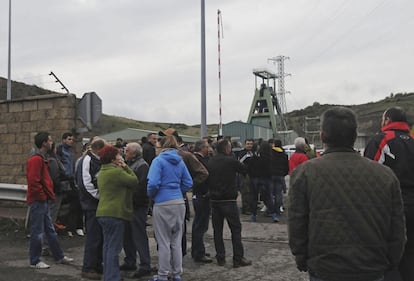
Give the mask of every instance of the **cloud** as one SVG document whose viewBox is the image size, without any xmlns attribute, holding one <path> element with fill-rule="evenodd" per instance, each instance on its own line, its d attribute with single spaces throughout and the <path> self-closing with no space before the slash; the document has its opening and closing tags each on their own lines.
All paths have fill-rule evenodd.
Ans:
<svg viewBox="0 0 414 281">
<path fill-rule="evenodd" d="M 414 40 L 411 35 L 414 25 L 411 12 L 414 8 L 414 1 L 332 1 L 300 0 L 286 1 L 211 0 L 206 2 L 207 123 L 219 123 L 217 31 L 217 9 L 221 10 L 224 30 L 221 42 L 222 108 L 224 123 L 236 120 L 246 121 L 254 93 L 255 81 L 251 69 L 264 66 L 276 72 L 276 66 L 268 63 L 267 58 L 283 55 L 291 57 L 285 63 L 285 72 L 293 75 L 285 78 L 287 109 L 292 110 L 305 107 L 316 101 L 323 103 L 354 104 L 377 100 L 397 91 L 413 92 L 413 82 L 410 71 L 414 61 L 412 54 Z M 47 73 L 54 71 L 70 91 L 81 97 L 84 92 L 95 91 L 102 98 L 104 113 L 141 120 L 198 124 L 201 119 L 200 1 L 134 0 L 111 1 L 107 0 L 74 0 L 62 1 L 42 0 L 38 1 L 13 1 L 12 34 L 12 79 L 54 90 L 60 89 Z M 7 38 L 7 0 L 0 3 L 0 38 Z M 0 65 L 7 66 L 7 44 L 4 39 L 0 43 Z M 4 66 L 0 71 L 0 76 L 7 77 L 7 71 Z"/>
</svg>

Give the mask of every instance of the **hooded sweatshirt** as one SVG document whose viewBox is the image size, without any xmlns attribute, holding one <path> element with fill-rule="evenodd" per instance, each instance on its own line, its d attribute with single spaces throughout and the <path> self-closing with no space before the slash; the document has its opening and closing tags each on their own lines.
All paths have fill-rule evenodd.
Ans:
<svg viewBox="0 0 414 281">
<path fill-rule="evenodd" d="M 183 198 L 183 193 L 189 190 L 192 186 L 193 182 L 190 174 L 177 150 L 175 149 L 168 149 L 161 152 L 152 162 L 148 174 L 148 178 L 147 193 L 149 197 L 153 199 L 155 204 Z"/>
</svg>

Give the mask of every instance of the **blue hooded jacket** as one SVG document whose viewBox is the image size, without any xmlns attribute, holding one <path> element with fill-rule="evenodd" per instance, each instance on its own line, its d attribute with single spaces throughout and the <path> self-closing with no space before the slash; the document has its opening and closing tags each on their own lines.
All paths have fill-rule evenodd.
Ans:
<svg viewBox="0 0 414 281">
<path fill-rule="evenodd" d="M 148 180 L 147 191 L 148 196 L 153 199 L 154 203 L 159 203 L 177 199 L 183 198 L 183 193 L 189 190 L 192 186 L 193 182 L 190 174 L 181 157 L 176 149 L 168 149 L 159 154 L 152 162 L 147 176 Z"/>
</svg>

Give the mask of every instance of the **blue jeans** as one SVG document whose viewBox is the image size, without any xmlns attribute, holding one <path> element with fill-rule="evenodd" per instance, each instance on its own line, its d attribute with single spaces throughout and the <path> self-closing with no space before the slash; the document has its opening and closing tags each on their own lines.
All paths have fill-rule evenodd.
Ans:
<svg viewBox="0 0 414 281">
<path fill-rule="evenodd" d="M 241 234 L 242 226 L 240 220 L 239 212 L 236 201 L 216 201 L 211 203 L 212 211 L 212 221 L 214 233 L 214 240 L 216 252 L 216 259 L 225 259 L 225 250 L 223 236 L 224 219 L 226 219 L 229 227 L 231 231 L 231 235 L 233 250 L 233 260 L 240 261 L 244 256 L 244 252 L 243 245 L 241 239 Z"/>
<path fill-rule="evenodd" d="M 194 218 L 192 226 L 192 252 L 191 254 L 194 259 L 198 259 L 204 257 L 205 255 L 204 236 L 208 229 L 209 223 L 210 214 L 211 212 L 210 201 L 208 197 L 204 197 L 201 195 L 196 196 L 192 199 L 194 210 Z"/>
<path fill-rule="evenodd" d="M 50 209 L 48 201 L 36 201 L 30 204 L 30 244 L 29 248 L 30 262 L 31 265 L 35 265 L 40 262 L 40 258 L 42 250 L 42 237 L 44 233 L 46 239 L 50 250 L 55 260 L 57 261 L 61 260 L 64 256 L 63 252 L 58 241 L 56 232 L 54 228 L 50 214 Z"/>
<path fill-rule="evenodd" d="M 283 191 L 286 185 L 284 176 L 272 176 L 273 188 L 272 197 L 274 197 L 275 203 L 275 204 L 274 208 L 276 213 L 280 213 L 280 207 L 283 206 Z"/>
<path fill-rule="evenodd" d="M 84 247 L 84 253 L 82 271 L 85 272 L 95 272 L 102 273 L 102 265 L 103 259 L 102 255 L 103 243 L 103 237 L 102 228 L 98 221 L 96 217 L 96 210 L 87 210 L 89 211 L 84 211 L 86 232 L 86 237 Z"/>
<path fill-rule="evenodd" d="M 251 199 L 250 206 L 253 214 L 256 215 L 257 213 L 257 203 L 259 194 L 263 195 L 262 196 L 261 200 L 262 199 L 268 210 L 268 213 L 274 213 L 274 206 L 272 194 L 272 189 L 273 185 L 270 177 L 251 177 L 250 180 L 250 201 Z"/>
<path fill-rule="evenodd" d="M 102 227 L 103 233 L 103 250 L 104 272 L 104 281 L 121 281 L 121 276 L 119 266 L 119 253 L 121 252 L 125 225 L 125 221 L 121 219 L 112 217 L 97 217 L 98 221 Z"/>
<path fill-rule="evenodd" d="M 148 206 L 143 206 L 134 209 L 134 216 L 132 221 L 126 223 L 125 228 L 123 247 L 125 253 L 125 257 L 124 259 L 125 263 L 132 266 L 136 266 L 137 251 L 138 251 L 140 262 L 139 268 L 147 271 L 151 270 L 151 263 L 149 245 L 147 233 L 146 228 L 146 223 L 148 211 Z"/>
</svg>

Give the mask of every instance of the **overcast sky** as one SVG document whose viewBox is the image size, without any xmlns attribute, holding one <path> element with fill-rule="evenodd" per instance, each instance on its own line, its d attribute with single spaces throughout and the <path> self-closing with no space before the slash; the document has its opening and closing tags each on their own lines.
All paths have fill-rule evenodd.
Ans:
<svg viewBox="0 0 414 281">
<path fill-rule="evenodd" d="M 221 9 L 223 26 L 221 43 L 222 109 L 223 123 L 239 120 L 246 122 L 254 93 L 255 81 L 251 69 L 265 67 L 276 72 L 276 67 L 267 60 L 280 55 L 291 57 L 285 63 L 285 72 L 292 75 L 285 78 L 287 111 L 304 108 L 314 102 L 336 104 L 357 104 L 379 100 L 392 93 L 414 91 L 414 35 L 414 1 L 410 0 L 205 0 L 206 32 L 207 124 L 219 123 L 217 31 L 217 9 Z M 62 92 L 49 74 L 52 70 L 71 92 L 80 97 L 86 92 L 94 91 L 103 99 L 103 113 L 146 121 L 195 124 L 201 123 L 201 34 L 201 0 L 17 0 L 12 0 L 12 80 Z M 8 0 L 1 0 L 0 5 L 0 77 L 7 77 Z"/>
</svg>

